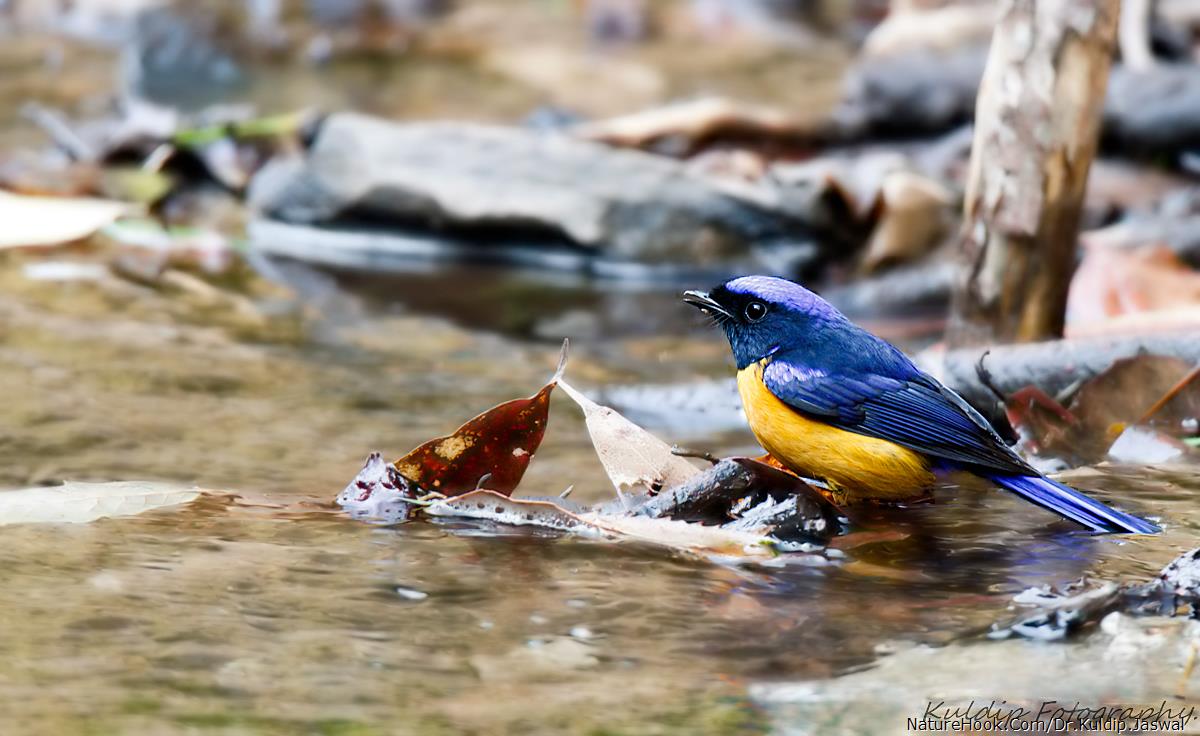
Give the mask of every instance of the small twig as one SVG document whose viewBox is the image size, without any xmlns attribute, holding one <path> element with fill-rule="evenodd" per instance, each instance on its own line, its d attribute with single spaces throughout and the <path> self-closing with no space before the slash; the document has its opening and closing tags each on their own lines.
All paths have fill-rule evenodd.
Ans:
<svg viewBox="0 0 1200 736">
<path fill-rule="evenodd" d="M 1100 372 L 1096 372 L 1086 376 L 1081 376 L 1063 388 L 1054 395 L 1054 399 L 1060 404 L 1064 406 L 1070 403 L 1088 381 L 1097 376 Z"/>
<path fill-rule="evenodd" d="M 994 379 L 991 373 L 984 364 L 985 359 L 990 355 L 991 349 L 985 351 L 980 355 L 975 367 L 976 375 L 982 386 L 992 393 L 1002 406 L 1007 403 L 1007 398 L 994 383 Z"/>
<path fill-rule="evenodd" d="M 1175 384 L 1146 411 L 1137 422 L 1139 424 L 1145 424 L 1168 403 L 1200 376 L 1200 365 L 1197 365 Z"/>
<path fill-rule="evenodd" d="M 97 153 L 73 128 L 63 115 L 56 111 L 35 103 L 28 103 L 21 108 L 22 116 L 34 123 L 49 135 L 54 143 L 74 160 L 86 162 L 95 161 L 98 157 Z"/>
<path fill-rule="evenodd" d="M 485 484 L 489 482 L 492 477 L 492 473 L 486 473 L 478 479 L 477 484 L 474 490 L 485 490 Z"/>
<path fill-rule="evenodd" d="M 618 498 L 622 505 L 623 510 L 627 513 L 630 511 L 631 507 L 630 501 L 624 492 L 618 487 L 615 488 Z"/>
<path fill-rule="evenodd" d="M 566 499 L 574 490 L 574 485 L 569 485 L 564 491 L 559 494 L 559 499 Z"/>
<path fill-rule="evenodd" d="M 1187 658 L 1177 688 L 1176 696 L 1182 698 L 1186 697 L 1187 687 L 1188 682 L 1193 673 L 1197 663 L 1198 653 L 1198 644 L 1194 641 L 1190 643 Z"/>
<path fill-rule="evenodd" d="M 704 460 L 714 465 L 719 463 L 720 459 L 711 453 L 706 451 L 696 450 L 688 448 L 684 448 L 678 445 L 673 445 L 671 449 L 671 454 L 680 457 L 695 458 Z"/>
<path fill-rule="evenodd" d="M 156 147 L 146 158 L 143 162 L 141 168 L 145 171 L 158 174 L 166 163 L 175 153 L 175 148 L 172 144 L 164 143 Z"/>
</svg>

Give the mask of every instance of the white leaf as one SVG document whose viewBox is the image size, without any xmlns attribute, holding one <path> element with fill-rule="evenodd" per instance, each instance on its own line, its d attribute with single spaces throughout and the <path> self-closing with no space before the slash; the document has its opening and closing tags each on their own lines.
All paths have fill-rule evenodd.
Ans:
<svg viewBox="0 0 1200 736">
<path fill-rule="evenodd" d="M 168 483 L 135 481 L 105 483 L 68 482 L 60 486 L 30 488 L 0 492 L 0 525 L 23 523 L 84 523 L 106 517 L 131 516 L 155 509 L 190 502 L 201 495 L 200 490 Z"/>
<path fill-rule="evenodd" d="M 583 409 L 589 433 L 598 456 L 609 478 L 619 494 L 627 490 L 649 491 L 677 485 L 700 472 L 696 467 L 681 457 L 673 454 L 670 446 L 609 407 L 600 405 L 589 399 L 564 381 L 560 380 L 558 386 Z"/>
<path fill-rule="evenodd" d="M 698 554 L 717 554 L 733 557 L 773 557 L 778 549 L 777 542 L 759 534 L 660 518 L 632 517 L 589 512 L 577 514 L 560 507 L 550 501 L 510 498 L 489 490 L 479 490 L 438 501 L 423 509 L 425 514 L 438 517 L 481 519 L 503 524 L 551 529 L 588 537 L 612 540 L 634 540 Z"/>
<path fill-rule="evenodd" d="M 69 242 L 88 237 L 130 211 L 132 206 L 124 203 L 106 200 L 81 198 L 36 197 L 0 192 L 0 249 L 28 246 L 43 246 Z"/>
<path fill-rule="evenodd" d="M 1108 450 L 1108 457 L 1114 461 L 1135 464 L 1161 464 L 1170 462 L 1183 456 L 1187 450 L 1187 446 L 1175 439 L 1146 427 L 1130 426 L 1117 437 Z"/>
<path fill-rule="evenodd" d="M 776 541 L 755 533 L 662 518 L 652 518 L 636 516 L 612 516 L 589 513 L 582 515 L 583 519 L 619 537 L 700 553 L 716 553 L 734 557 L 749 556 L 773 557 L 778 549 Z"/>
</svg>

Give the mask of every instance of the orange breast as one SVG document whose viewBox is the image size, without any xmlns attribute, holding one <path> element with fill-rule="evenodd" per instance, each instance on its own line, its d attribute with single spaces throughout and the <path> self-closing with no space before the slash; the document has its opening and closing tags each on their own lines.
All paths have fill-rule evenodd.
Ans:
<svg viewBox="0 0 1200 736">
<path fill-rule="evenodd" d="M 738 373 L 738 387 L 750 427 L 760 443 L 772 456 L 797 473 L 826 481 L 836 488 L 848 501 L 867 500 L 893 501 L 917 498 L 923 495 L 934 481 L 928 462 L 922 455 L 894 443 L 843 430 L 805 417 L 774 396 L 762 382 L 762 363 L 749 366 Z"/>
</svg>

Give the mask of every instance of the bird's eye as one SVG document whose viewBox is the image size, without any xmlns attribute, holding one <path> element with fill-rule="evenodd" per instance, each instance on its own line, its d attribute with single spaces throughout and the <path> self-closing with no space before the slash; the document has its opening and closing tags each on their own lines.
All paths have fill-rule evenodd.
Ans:
<svg viewBox="0 0 1200 736">
<path fill-rule="evenodd" d="M 763 302 L 753 301 L 746 305 L 744 312 L 747 321 L 752 322 L 758 322 L 766 316 L 768 309 Z"/>
</svg>

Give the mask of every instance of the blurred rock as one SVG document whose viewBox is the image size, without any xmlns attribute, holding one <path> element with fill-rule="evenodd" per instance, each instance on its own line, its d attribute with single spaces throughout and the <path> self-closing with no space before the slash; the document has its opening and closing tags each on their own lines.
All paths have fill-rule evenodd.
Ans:
<svg viewBox="0 0 1200 736">
<path fill-rule="evenodd" d="M 832 119 L 833 136 L 846 140 L 861 140 L 876 137 L 912 137 L 943 132 L 969 121 L 973 117 L 976 95 L 983 70 L 987 45 L 960 46 L 944 52 L 927 48 L 862 58 L 851 71 L 844 88 L 843 98 Z M 1176 156 L 1200 147 L 1200 65 L 1193 63 L 1158 64 L 1139 72 L 1119 64 L 1112 69 L 1105 106 L 1103 135 L 1105 148 L 1115 152 L 1145 156 L 1167 154 Z"/>
<path fill-rule="evenodd" d="M 1111 76 L 1105 110 L 1104 136 L 1109 145 L 1125 151 L 1143 155 L 1200 148 L 1200 64 L 1161 64 L 1143 71 L 1133 71 L 1124 67 L 1115 67 Z"/>
<path fill-rule="evenodd" d="M 863 60 L 852 69 L 846 83 L 842 102 L 834 114 L 834 124 L 841 137 L 857 140 L 878 136 L 914 136 L 943 132 L 969 121 L 973 113 L 976 95 L 986 59 L 987 45 L 978 45 L 942 53 L 924 50 Z"/>
<path fill-rule="evenodd" d="M 787 46 L 800 46 L 811 44 L 816 37 L 811 27 L 838 23 L 840 14 L 834 2 L 807 0 L 691 0 L 690 9 L 692 20 L 700 31 L 707 37 L 714 40 L 725 40 L 732 36 L 742 36 L 758 41 L 764 41 Z"/>
<path fill-rule="evenodd" d="M 586 23 L 590 37 L 601 42 L 620 42 L 624 43 L 643 40 L 650 34 L 650 21 L 645 0 L 588 0 L 586 7 Z"/>
<path fill-rule="evenodd" d="M 241 80 L 241 69 L 226 47 L 231 39 L 221 17 L 213 13 L 194 12 L 184 6 L 179 9 L 166 7 L 147 10 L 136 17 L 132 37 L 123 47 L 122 69 L 127 90 L 150 99 L 178 104 L 210 104 L 227 95 L 232 86 Z"/>
<path fill-rule="evenodd" d="M 1168 248 L 1183 261 L 1194 267 L 1200 267 L 1200 189 L 1193 188 L 1173 192 L 1164 196 L 1153 208 L 1131 211 L 1120 221 L 1107 227 L 1081 234 L 1081 242 L 1089 248 L 1103 248 L 1111 250 L 1129 250 L 1161 245 Z"/>
<path fill-rule="evenodd" d="M 519 129 L 448 123 L 396 124 L 355 114 L 340 114 L 327 119 L 306 159 L 274 162 L 256 176 L 250 188 L 251 205 L 270 218 L 303 225 L 346 227 L 424 236 L 446 237 L 482 245 L 513 241 L 574 247 L 581 255 L 595 254 L 651 262 L 673 262 L 696 266 L 750 262 L 753 253 L 775 250 L 812 249 L 814 233 L 803 213 L 792 208 L 773 186 L 741 183 L 734 187 L 695 174 L 680 162 L 553 135 L 542 135 Z"/>
<path fill-rule="evenodd" d="M 906 718 L 918 720 L 927 707 L 935 714 L 957 713 L 949 718 L 977 719 L 983 726 L 978 732 L 1053 730 L 1052 718 L 1066 719 L 1073 704 L 1085 709 L 1113 703 L 1143 703 L 1151 721 L 1160 713 L 1159 728 L 1182 728 L 1187 713 L 1194 713 L 1188 703 L 1198 695 L 1195 680 L 1182 676 L 1200 641 L 1200 624 L 1181 618 L 1154 617 L 1137 619 L 1113 612 L 1092 636 L 1074 646 L 1058 646 L 1015 639 L 997 642 L 960 641 L 945 647 L 916 646 L 879 659 L 872 667 L 833 679 L 755 684 L 749 689 L 753 701 L 769 713 L 778 733 L 787 736 L 876 732 L 880 723 L 903 723 Z M 1178 700 L 1162 700 L 1165 694 L 1177 693 Z M 1046 709 L 1039 724 L 1033 725 L 1044 704 Z M 1122 676 L 1115 678 L 1111 674 L 1118 668 Z"/>
</svg>

